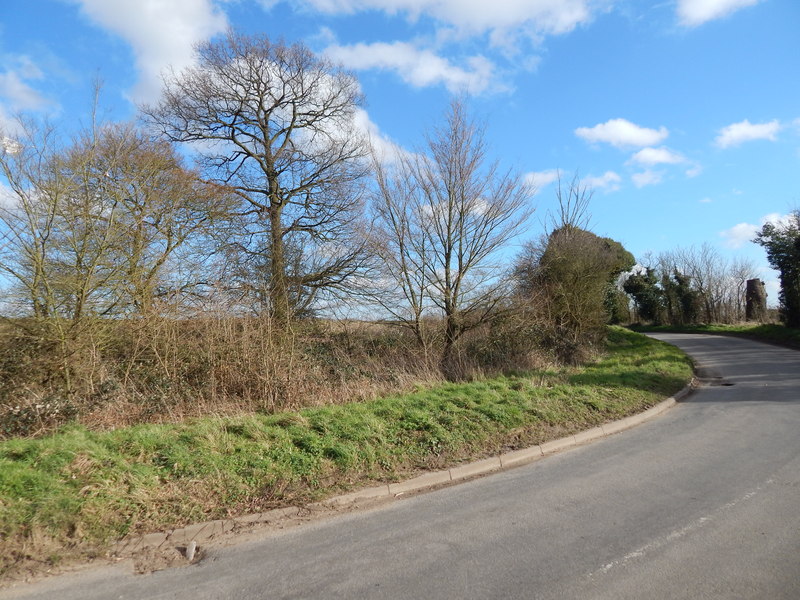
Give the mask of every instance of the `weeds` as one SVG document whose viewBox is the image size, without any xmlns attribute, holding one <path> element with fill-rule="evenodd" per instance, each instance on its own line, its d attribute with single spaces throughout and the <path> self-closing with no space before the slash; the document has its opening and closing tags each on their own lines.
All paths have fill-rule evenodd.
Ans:
<svg viewBox="0 0 800 600">
<path fill-rule="evenodd" d="M 85 426 L 70 424 L 54 434 L 36 439 L 16 439 L 0 442 L 0 539 L 5 549 L 0 554 L 0 572 L 17 567 L 57 541 L 60 556 L 101 551 L 108 542 L 127 535 L 312 500 L 356 485 L 395 480 L 405 474 L 537 443 L 645 409 L 681 387 L 692 375 L 688 360 L 674 348 L 619 328 L 611 331 L 607 356 L 584 368 L 538 370 L 474 382 L 434 384 L 408 394 L 380 397 L 372 401 L 312 407 L 296 411 L 198 419 L 176 424 L 143 424 L 106 432 L 88 430 Z"/>
<path fill-rule="evenodd" d="M 441 375 L 404 333 L 388 327 L 356 323 L 347 324 L 307 323 L 282 339 L 275 338 L 269 319 L 224 317 L 219 319 L 155 320 L 140 323 L 128 321 L 107 324 L 104 341 L 92 350 L 70 356 L 71 389 L 65 388 L 63 378 L 58 378 L 61 358 L 47 346 L 20 335 L 19 328 L 10 324 L 0 328 L 0 439 L 20 436 L 41 435 L 74 421 L 96 430 L 105 430 L 145 423 L 177 422 L 206 415 L 231 415 L 256 412 L 270 413 L 303 407 L 371 399 L 388 393 L 408 391 L 416 384 L 430 385 L 441 380 Z"/>
</svg>

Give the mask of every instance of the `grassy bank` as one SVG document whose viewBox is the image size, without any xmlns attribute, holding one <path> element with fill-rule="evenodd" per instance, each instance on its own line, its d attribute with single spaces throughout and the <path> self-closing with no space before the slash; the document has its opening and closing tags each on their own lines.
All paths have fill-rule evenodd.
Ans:
<svg viewBox="0 0 800 600">
<path fill-rule="evenodd" d="M 639 332 L 666 332 L 689 333 L 702 333 L 743 337 L 782 345 L 794 348 L 800 348 L 800 330 L 790 328 L 777 324 L 754 324 L 746 323 L 733 325 L 716 324 L 684 326 L 635 326 L 630 329 Z"/>
<path fill-rule="evenodd" d="M 32 561 L 55 562 L 67 557 L 102 553 L 105 545 L 123 536 L 274 507 L 305 502 L 376 481 L 393 481 L 419 470 L 433 468 L 541 442 L 646 409 L 681 388 L 691 378 L 691 362 L 674 347 L 616 327 L 610 333 L 606 357 L 586 367 L 520 373 L 472 383 L 438 385 L 401 396 L 387 397 L 368 402 L 318 407 L 277 414 L 200 419 L 177 425 L 141 425 L 108 432 L 93 432 L 79 426 L 69 426 L 52 435 L 36 439 L 19 439 L 0 442 L 0 573 L 7 574 Z"/>
</svg>

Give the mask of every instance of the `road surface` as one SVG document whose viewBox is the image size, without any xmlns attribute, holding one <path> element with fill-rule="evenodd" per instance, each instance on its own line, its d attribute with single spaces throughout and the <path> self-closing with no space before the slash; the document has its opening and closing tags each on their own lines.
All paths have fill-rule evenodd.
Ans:
<svg viewBox="0 0 800 600">
<path fill-rule="evenodd" d="M 350 514 L 216 551 L 197 564 L 143 576 L 111 570 L 51 579 L 34 586 L 0 592 L 0 598 L 51 598 L 60 600 L 123 599 L 397 598 L 654 599 L 800 599 L 800 352 L 733 338 L 698 335 L 659 334 L 659 338 L 680 346 L 694 357 L 709 385 L 701 388 L 663 416 L 629 431 L 543 459 L 536 463 L 430 493 L 396 501 L 375 510 Z"/>
</svg>

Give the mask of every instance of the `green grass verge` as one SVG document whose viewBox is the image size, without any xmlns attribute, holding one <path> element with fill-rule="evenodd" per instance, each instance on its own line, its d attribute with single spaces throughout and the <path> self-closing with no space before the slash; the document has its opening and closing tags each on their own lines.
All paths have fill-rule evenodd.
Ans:
<svg viewBox="0 0 800 600">
<path fill-rule="evenodd" d="M 666 332 L 689 333 L 704 333 L 744 337 L 778 344 L 794 348 L 800 348 L 800 330 L 786 327 L 778 324 L 740 324 L 734 325 L 710 324 L 708 325 L 676 326 L 635 326 L 630 329 L 639 332 Z"/>
<path fill-rule="evenodd" d="M 523 373 L 473 383 L 449 384 L 370 402 L 314 408 L 288 413 L 205 419 L 174 425 L 144 425 L 108 432 L 93 432 L 73 425 L 45 438 L 11 440 L 0 443 L 0 542 L 6 548 L 0 554 L 0 574 L 23 562 L 99 553 L 108 543 L 124 536 L 311 500 L 378 481 L 392 481 L 424 468 L 437 468 L 504 450 L 535 444 L 644 410 L 680 389 L 691 377 L 691 361 L 676 348 L 620 328 L 611 328 L 606 356 L 593 364 L 579 368 Z"/>
</svg>

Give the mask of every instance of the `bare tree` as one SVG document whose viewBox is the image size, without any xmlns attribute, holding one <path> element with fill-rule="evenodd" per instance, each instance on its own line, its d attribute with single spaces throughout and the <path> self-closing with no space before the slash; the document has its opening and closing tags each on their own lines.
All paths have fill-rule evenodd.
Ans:
<svg viewBox="0 0 800 600">
<path fill-rule="evenodd" d="M 756 270 L 752 262 L 745 259 L 727 260 L 709 244 L 704 244 L 699 247 L 680 248 L 662 253 L 650 262 L 657 269 L 666 305 L 667 316 L 673 324 L 688 324 L 700 320 L 707 323 L 735 323 L 745 318 L 745 293 L 746 281 L 754 277 Z"/>
<path fill-rule="evenodd" d="M 487 163 L 487 149 L 483 129 L 469 118 L 461 101 L 453 101 L 442 126 L 435 128 L 429 137 L 424 151 L 401 158 L 391 174 L 377 163 L 377 196 L 374 205 L 378 252 L 385 267 L 384 276 L 391 281 L 407 310 L 403 315 L 391 301 L 382 303 L 421 339 L 421 322 L 424 314 L 434 312 L 443 315 L 441 364 L 446 374 L 453 346 L 465 332 L 487 321 L 497 305 L 505 296 L 501 286 L 498 252 L 517 234 L 532 212 L 530 201 L 533 190 L 518 174 L 501 171 L 497 163 Z"/>
<path fill-rule="evenodd" d="M 142 108 L 148 118 L 172 141 L 193 143 L 207 177 L 231 188 L 240 199 L 241 230 L 231 247 L 236 250 L 240 279 L 254 290 L 265 290 L 263 297 L 277 322 L 284 325 L 299 311 L 325 292 L 347 289 L 348 282 L 365 267 L 364 242 L 358 230 L 362 204 L 362 178 L 368 171 L 366 142 L 353 121 L 362 99 L 356 79 L 299 44 L 274 43 L 262 36 L 248 36 L 230 32 L 224 40 L 198 46 L 198 65 L 165 77 L 163 97 L 158 105 Z"/>
<path fill-rule="evenodd" d="M 34 316 L 61 330 L 67 327 L 72 337 L 90 315 L 106 315 L 114 311 L 120 298 L 109 291 L 123 269 L 116 251 L 123 231 L 118 222 L 120 207 L 118 199 L 104 192 L 105 181 L 97 172 L 96 139 L 90 134 L 72 144 L 64 145 L 57 141 L 52 130 L 27 123 L 22 127 L 24 134 L 15 139 L 14 151 L 0 153 L 0 166 L 13 196 L 0 211 L 4 241 L 1 265 L 14 284 L 20 314 Z"/>
<path fill-rule="evenodd" d="M 375 284 L 377 301 L 390 313 L 393 322 L 399 323 L 411 331 L 422 348 L 427 350 L 431 340 L 425 325 L 425 317 L 431 308 L 430 298 L 431 284 L 426 266 L 430 252 L 430 240 L 423 233 L 423 220 L 428 216 L 421 211 L 421 205 L 415 205 L 411 200 L 419 196 L 420 190 L 413 173 L 413 163 L 409 157 L 401 157 L 399 165 L 385 166 L 379 157 L 374 157 L 373 171 L 376 185 L 372 205 L 375 226 L 370 230 L 371 250 L 380 258 L 382 276 Z"/>
<path fill-rule="evenodd" d="M 168 272 L 172 258 L 195 242 L 203 229 L 210 228 L 218 213 L 226 213 L 224 189 L 201 183 L 195 175 L 182 167 L 180 159 L 168 143 L 153 141 L 127 124 L 94 125 L 66 144 L 59 141 L 52 130 L 21 122 L 21 134 L 0 151 L 0 169 L 12 194 L 0 208 L 0 271 L 5 273 L 15 305 L 13 315 L 32 318 L 12 321 L 34 337 L 56 347 L 62 373 L 69 390 L 72 356 L 88 344 L 97 351 L 96 334 L 105 326 L 102 318 L 148 311 L 155 296 L 178 282 Z"/>
<path fill-rule="evenodd" d="M 120 275 L 120 301 L 124 312 L 148 313 L 155 298 L 173 295 L 177 290 L 202 283 L 196 279 L 187 281 L 176 278 L 172 263 L 179 254 L 182 263 L 202 264 L 210 251 L 207 243 L 212 232 L 223 225 L 231 208 L 232 196 L 226 188 L 203 182 L 197 173 L 186 169 L 172 145 L 165 141 L 154 140 L 130 125 L 116 124 L 102 127 L 96 140 L 83 139 L 79 153 L 91 147 L 94 155 L 91 177 L 96 193 L 106 196 L 118 206 L 117 222 L 123 233 L 117 242 L 115 262 L 124 266 Z"/>
<path fill-rule="evenodd" d="M 0 249 L 0 267 L 14 288 L 15 296 L 11 310 L 15 312 L 23 307 L 29 308 L 33 317 L 42 318 L 51 315 L 56 301 L 47 266 L 49 258 L 53 252 L 53 233 L 57 226 L 60 197 L 66 194 L 67 182 L 52 166 L 58 143 L 54 130 L 49 127 L 39 127 L 30 121 L 20 120 L 18 124 L 19 133 L 12 138 L 4 136 L 5 143 L 0 147 L 0 168 L 6 181 L 7 194 L 0 204 L 0 221 L 2 225 L 2 245 Z"/>
</svg>

